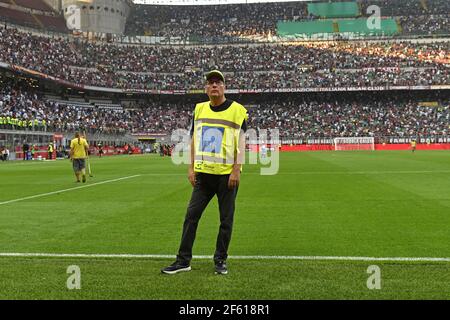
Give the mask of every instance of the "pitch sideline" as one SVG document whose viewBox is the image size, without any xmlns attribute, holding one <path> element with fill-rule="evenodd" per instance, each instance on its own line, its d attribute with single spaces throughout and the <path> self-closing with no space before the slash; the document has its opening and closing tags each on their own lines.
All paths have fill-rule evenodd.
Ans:
<svg viewBox="0 0 450 320">
<path fill-rule="evenodd" d="M 133 178 L 141 176 L 140 174 L 136 175 L 125 177 L 109 180 L 104 181 L 86 185 L 55 191 L 31 196 L 15 199 L 2 202 L 0 202 L 0 205 L 8 204 L 22 201 L 32 199 L 38 198 L 51 195 L 62 193 L 75 190 L 80 189 L 91 187 L 104 184 Z"/>
<path fill-rule="evenodd" d="M 380 257 L 336 256 L 271 256 L 253 255 L 245 256 L 235 255 L 237 256 L 230 255 L 228 259 L 235 260 L 303 260 L 307 261 L 316 260 L 321 261 L 325 260 L 334 261 L 368 261 L 403 262 L 450 262 L 450 258 L 440 257 Z M 74 254 L 42 253 L 0 253 L 0 257 L 31 257 L 54 258 L 108 258 L 131 259 L 174 259 L 176 255 L 158 254 Z M 203 255 L 194 255 L 192 259 L 208 260 L 213 258 L 213 256 Z"/>
</svg>

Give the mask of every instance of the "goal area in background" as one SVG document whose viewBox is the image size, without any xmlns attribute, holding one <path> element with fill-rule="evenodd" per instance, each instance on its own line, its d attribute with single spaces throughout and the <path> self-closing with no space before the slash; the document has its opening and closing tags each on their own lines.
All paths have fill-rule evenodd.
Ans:
<svg viewBox="0 0 450 320">
<path fill-rule="evenodd" d="M 375 150 L 374 141 L 374 137 L 340 137 L 338 138 L 334 138 L 334 142 L 335 150 L 338 151 L 361 150 Z"/>
</svg>

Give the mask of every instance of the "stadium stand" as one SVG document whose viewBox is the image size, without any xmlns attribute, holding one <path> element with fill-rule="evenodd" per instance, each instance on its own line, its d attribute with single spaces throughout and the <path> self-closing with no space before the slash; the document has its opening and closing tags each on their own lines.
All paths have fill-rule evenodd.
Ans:
<svg viewBox="0 0 450 320">
<path fill-rule="evenodd" d="M 183 100 L 158 99 L 153 96 L 190 93 L 198 95 L 203 92 L 205 71 L 217 68 L 225 72 L 227 89 L 234 94 L 246 94 L 250 112 L 250 128 L 259 129 L 281 128 L 281 137 L 285 140 L 343 136 L 374 136 L 379 140 L 388 137 L 445 136 L 449 134 L 450 108 L 448 95 L 442 91 L 450 85 L 450 43 L 439 39 L 383 41 L 311 41 L 292 43 L 221 44 L 216 46 L 126 45 L 118 43 L 91 42 L 67 36 L 40 36 L 9 27 L 0 26 L 0 62 L 3 68 L 16 75 L 32 76 L 39 81 L 49 81 L 57 87 L 72 87 L 73 96 L 61 96 L 54 92 L 44 95 L 34 89 L 7 83 L 0 90 L 0 129 L 10 129 L 64 132 L 85 129 L 92 134 L 119 135 L 135 133 L 168 134 L 176 128 L 188 128 L 191 120 L 193 104 Z M 312 5 L 304 2 L 240 5 L 227 5 L 228 11 L 221 7 L 136 6 L 127 26 L 129 34 L 165 35 L 233 42 L 234 37 L 279 35 L 310 36 L 320 33 L 371 33 L 363 18 L 367 5 L 377 3 L 382 7 L 382 34 L 389 35 L 449 33 L 448 2 L 438 0 L 410 1 L 403 4 L 386 0 L 364 1 Z M 37 28 L 41 22 L 45 30 L 62 28 L 60 16 L 31 14 L 29 1 L 15 1 L 22 9 L 1 7 L 0 15 Z M 108 99 L 93 95 L 88 98 L 76 95 L 77 90 L 111 92 L 118 95 Z M 342 90 L 354 90 L 343 98 L 332 99 L 325 93 Z M 119 101 L 134 92 L 151 96 L 124 103 Z M 425 99 L 404 92 L 411 87 L 428 92 Z M 318 91 L 326 97 L 305 98 L 307 91 Z M 439 86 L 432 93 L 429 86 Z M 381 91 L 393 87 L 398 91 Z M 319 19 L 320 15 L 332 19 Z M 8 118 L 15 123 L 4 122 Z"/>
<path fill-rule="evenodd" d="M 448 135 L 449 129 L 450 111 L 448 101 L 443 106 L 436 108 L 419 106 L 419 102 L 407 97 L 396 98 L 390 95 L 389 99 L 377 99 L 377 101 L 366 101 L 357 99 L 326 102 L 314 101 L 301 102 L 282 98 L 274 102 L 268 107 L 256 108 L 252 109 L 251 119 L 251 126 L 259 128 L 282 128 L 281 137 L 295 139 L 325 137 L 354 136 L 374 136 L 380 139 L 395 136 L 399 137 L 425 135 Z"/>
<path fill-rule="evenodd" d="M 285 36 L 287 26 L 292 27 L 289 23 L 304 23 L 296 26 L 296 30 L 289 33 L 304 36 L 311 36 L 315 33 L 322 33 L 339 34 L 339 29 L 330 29 L 329 24 L 334 22 L 332 18 L 355 18 L 367 17 L 371 15 L 366 9 L 371 5 L 379 6 L 382 18 L 390 18 L 382 31 L 375 33 L 387 35 L 396 34 L 405 30 L 405 34 L 440 34 L 444 33 L 449 34 L 448 22 L 450 9 L 448 1 L 444 0 L 429 0 L 425 1 L 415 0 L 398 1 L 378 0 L 373 1 L 365 0 L 332 3 L 326 2 L 313 3 L 301 2 L 251 4 L 240 4 L 200 7 L 192 6 L 159 6 L 139 5 L 135 7 L 127 24 L 126 35 L 141 35 L 171 37 L 180 37 L 186 39 L 204 42 L 233 41 L 270 39 L 274 36 Z M 354 27 L 362 27 L 352 31 L 359 34 L 373 34 L 367 32 L 367 26 L 355 22 Z M 305 23 L 316 19 L 321 19 L 317 25 Z M 425 26 L 434 26 L 424 33 Z M 398 21 L 400 26 L 394 27 L 393 21 Z M 330 19 L 327 23 L 323 22 L 323 17 Z M 281 29 L 276 27 L 282 25 Z"/>
<path fill-rule="evenodd" d="M 437 35 L 441 34 L 445 35 L 449 35 L 450 31 L 450 15 L 422 15 L 424 16 L 404 17 L 398 17 L 401 23 L 402 29 L 404 34 L 417 35 L 421 34 L 430 35 Z"/>
<path fill-rule="evenodd" d="M 301 38 L 312 37 L 316 34 L 327 34 L 331 36 L 349 36 L 350 31 L 358 36 L 391 36 L 399 33 L 429 35 L 449 34 L 449 3 L 444 0 L 432 0 L 422 1 L 418 0 L 396 1 L 378 0 L 372 1 L 361 0 L 357 1 L 308 3 L 302 2 L 239 4 L 204 6 L 137 5 L 134 6 L 128 19 L 125 32 L 127 41 L 137 41 L 133 36 L 148 36 L 164 38 L 157 41 L 174 41 L 212 43 L 246 42 L 253 41 L 267 41 L 286 36 L 286 28 L 295 26 L 295 30 L 291 30 L 287 35 Z M 42 0 L 38 1 L 24 0 L 20 1 L 2 0 L 9 7 L 1 10 L 0 19 L 12 23 L 35 28 L 67 33 L 64 18 L 50 9 Z M 380 7 L 383 20 L 383 29 L 367 31 L 367 26 L 360 19 L 353 22 L 339 22 L 333 19 L 353 19 L 371 16 L 367 11 L 368 5 L 376 5 Z M 39 12 L 47 14 L 32 13 L 31 8 Z M 397 27 L 392 21 L 397 21 Z M 30 16 L 24 16 L 24 12 Z"/>
<path fill-rule="evenodd" d="M 374 5 L 378 6 L 381 10 L 381 16 L 409 16 L 418 15 L 426 13 L 424 8 L 419 0 L 401 1 L 379 0 L 360 0 L 359 2 L 363 13 L 367 12 L 367 7 Z"/>
<path fill-rule="evenodd" d="M 356 17 L 360 15 L 360 11 L 357 2 L 318 2 L 316 3 L 308 3 L 307 5 L 308 13 L 311 15 L 322 18 L 337 18 L 352 17 Z"/>
<path fill-rule="evenodd" d="M 42 24 L 46 30 L 54 31 L 59 32 L 67 32 L 68 30 L 64 18 L 60 16 L 55 16 L 39 15 L 35 15 L 36 17 Z"/>
<path fill-rule="evenodd" d="M 367 8 L 372 5 L 375 5 L 381 8 L 381 16 L 412 16 L 430 14 L 435 14 L 439 13 L 448 15 L 449 11 L 449 5 L 447 0 L 423 0 L 425 1 L 417 0 L 395 1 L 387 0 L 358 0 L 361 6 L 363 12 L 367 12 Z"/>
<path fill-rule="evenodd" d="M 380 140 L 391 137 L 420 136 L 450 136 L 450 101 L 447 96 L 432 95 L 426 98 L 416 97 L 410 93 L 376 94 L 377 99 L 367 100 L 367 94 L 357 93 L 351 96 L 330 98 L 332 96 L 307 98 L 297 95 L 276 96 L 259 101 L 249 102 L 249 127 L 256 130 L 277 128 L 281 130 L 280 137 L 284 139 L 297 139 L 346 136 L 373 136 Z M 47 100 L 33 91 L 26 91 L 7 86 L 0 91 L 0 117 L 24 120 L 46 120 L 46 130 L 67 131 L 86 129 L 90 132 L 117 134 L 122 133 L 169 133 L 178 128 L 188 129 L 192 119 L 193 103 L 150 100 L 132 105 L 125 109 L 108 107 L 104 108 L 99 105 L 66 101 Z M 436 100 L 435 104 L 423 104 L 424 99 L 428 101 Z M 18 129 L 25 130 L 31 129 L 27 125 Z M 2 126 L 8 129 L 8 124 Z"/>
<path fill-rule="evenodd" d="M 370 29 L 367 23 L 367 19 L 360 19 L 344 20 L 340 19 L 335 21 L 337 22 L 340 33 L 350 33 L 368 35 L 397 35 L 400 31 L 398 27 L 397 22 L 393 19 L 381 19 L 380 24 L 381 22 L 380 28 Z"/>
<path fill-rule="evenodd" d="M 19 7 L 31 9 L 40 11 L 45 12 L 53 12 L 54 10 L 47 4 L 44 1 L 40 0 L 0 0 L 0 2 L 1 2 L 15 6 L 19 6 Z"/>
<path fill-rule="evenodd" d="M 196 90 L 203 88 L 203 72 L 216 67 L 233 75 L 227 83 L 230 89 L 322 88 L 343 87 L 380 86 L 450 85 L 450 76 L 448 62 L 449 42 L 442 42 L 418 44 L 405 42 L 400 44 L 365 42 L 339 43 L 333 46 L 331 42 L 296 45 L 263 45 L 241 46 L 201 47 L 122 46 L 111 44 L 95 44 L 82 41 L 74 42 L 64 38 L 41 37 L 9 29 L 0 28 L 0 61 L 15 66 L 21 67 L 79 85 L 124 89 L 171 90 Z M 32 47 L 33 50 L 18 50 L 23 47 Z"/>
<path fill-rule="evenodd" d="M 25 12 L 2 7 L 0 11 L 0 15 L 1 19 L 7 22 L 13 23 L 29 27 L 36 28 L 40 28 L 39 24 L 36 21 L 31 14 Z"/>
<path fill-rule="evenodd" d="M 64 17 L 60 14 L 57 13 L 42 0 L 23 0 L 19 1 L 11 0 L 12 1 L 2 0 L 0 4 L 0 20 L 17 25 L 24 26 L 36 29 L 51 31 L 56 32 L 67 33 L 68 31 Z"/>
<path fill-rule="evenodd" d="M 275 34 L 276 21 L 292 21 L 308 17 L 305 2 L 288 2 L 287 3 L 241 4 L 202 6 L 172 6 L 136 5 L 131 15 L 132 19 L 128 19 L 126 29 L 126 35 L 139 35 L 172 36 L 188 38 L 192 37 L 201 38 L 205 41 L 216 41 L 222 38 L 228 40 L 232 37 L 262 35 Z"/>
</svg>

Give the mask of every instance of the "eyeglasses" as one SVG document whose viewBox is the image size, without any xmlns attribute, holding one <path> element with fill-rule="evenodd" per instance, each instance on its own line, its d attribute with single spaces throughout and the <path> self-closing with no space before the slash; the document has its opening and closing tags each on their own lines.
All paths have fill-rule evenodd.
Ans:
<svg viewBox="0 0 450 320">
<path fill-rule="evenodd" d="M 208 86 L 211 86 L 215 84 L 219 86 L 221 86 L 225 84 L 221 81 L 223 80 L 208 80 L 207 83 Z"/>
</svg>

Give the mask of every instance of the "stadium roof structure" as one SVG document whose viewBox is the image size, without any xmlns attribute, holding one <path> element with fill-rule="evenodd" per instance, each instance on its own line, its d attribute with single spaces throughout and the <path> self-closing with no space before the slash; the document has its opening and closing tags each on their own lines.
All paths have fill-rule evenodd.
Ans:
<svg viewBox="0 0 450 320">
<path fill-rule="evenodd" d="M 177 5 L 181 6 L 184 5 L 188 6 L 197 5 L 216 5 L 239 4 L 262 3 L 287 2 L 294 2 L 319 1 L 317 0 L 132 0 L 136 4 L 159 5 Z"/>
</svg>

